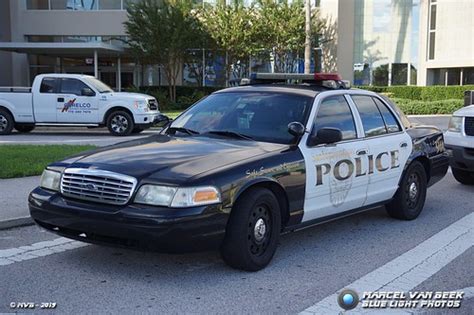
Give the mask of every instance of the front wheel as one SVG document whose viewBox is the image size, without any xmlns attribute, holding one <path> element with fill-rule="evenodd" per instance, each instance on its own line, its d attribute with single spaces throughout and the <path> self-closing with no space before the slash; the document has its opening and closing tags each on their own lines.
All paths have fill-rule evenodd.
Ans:
<svg viewBox="0 0 474 315">
<path fill-rule="evenodd" d="M 237 201 L 232 209 L 231 215 L 227 226 L 225 238 L 221 248 L 221 253 L 222 257 L 227 264 L 234 268 L 249 271 L 258 271 L 268 265 L 272 258 L 277 248 L 281 227 L 281 217 L 279 204 L 275 196 L 270 190 L 263 188 L 255 188 L 245 192 Z"/>
<path fill-rule="evenodd" d="M 453 175 L 458 182 L 465 185 L 474 185 L 474 172 L 471 172 L 455 168 L 452 168 L 452 171 Z"/>
<path fill-rule="evenodd" d="M 0 108 L 0 135 L 6 135 L 10 134 L 14 126 L 14 120 L 12 116 L 9 112 L 5 110 Z"/>
<path fill-rule="evenodd" d="M 413 161 L 410 165 L 403 176 L 399 187 L 392 201 L 386 205 L 386 210 L 391 217 L 404 220 L 412 220 L 418 217 L 424 206 L 427 190 L 427 175 L 424 167 L 419 161 Z"/>
<path fill-rule="evenodd" d="M 113 135 L 118 136 L 127 136 L 131 134 L 134 128 L 134 122 L 132 116 L 128 113 L 124 111 L 115 111 L 110 114 L 107 120 L 107 125 L 108 129 Z"/>
</svg>

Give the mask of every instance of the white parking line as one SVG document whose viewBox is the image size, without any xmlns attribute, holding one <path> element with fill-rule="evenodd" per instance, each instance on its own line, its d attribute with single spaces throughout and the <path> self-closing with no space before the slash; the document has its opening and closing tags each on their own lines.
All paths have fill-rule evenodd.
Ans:
<svg viewBox="0 0 474 315">
<path fill-rule="evenodd" d="M 429 278 L 457 257 L 473 246 L 474 238 L 474 212 L 457 221 L 407 252 L 389 262 L 348 285 L 303 311 L 301 314 L 336 314 L 341 313 L 342 309 L 337 302 L 338 293 L 346 288 L 351 289 L 362 295 L 363 292 L 378 291 L 398 291 L 405 292 L 414 288 Z M 371 310 L 361 308 L 360 305 L 349 313 L 366 312 Z"/>
<path fill-rule="evenodd" d="M 57 253 L 82 247 L 88 246 L 89 244 L 61 237 L 50 241 L 45 241 L 32 244 L 32 245 L 0 250 L 0 266 L 10 265 L 21 261 L 28 260 Z"/>
</svg>

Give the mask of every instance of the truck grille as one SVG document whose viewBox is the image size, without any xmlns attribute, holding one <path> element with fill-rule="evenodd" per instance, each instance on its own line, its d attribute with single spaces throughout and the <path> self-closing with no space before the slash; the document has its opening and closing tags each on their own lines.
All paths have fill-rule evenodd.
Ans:
<svg viewBox="0 0 474 315">
<path fill-rule="evenodd" d="M 149 110 L 158 110 L 158 104 L 157 100 L 153 99 L 149 99 L 151 100 L 148 100 L 148 106 Z"/>
<path fill-rule="evenodd" d="M 474 136 L 474 117 L 465 117 L 465 124 L 464 122 L 465 128 L 464 126 L 466 135 L 470 136 Z"/>
<path fill-rule="evenodd" d="M 107 171 L 101 170 L 82 169 L 76 168 L 71 168 L 65 170 L 62 176 L 61 183 L 61 192 L 64 196 L 73 198 L 101 203 L 120 205 L 126 204 L 130 200 L 138 181 L 133 177 Z"/>
</svg>

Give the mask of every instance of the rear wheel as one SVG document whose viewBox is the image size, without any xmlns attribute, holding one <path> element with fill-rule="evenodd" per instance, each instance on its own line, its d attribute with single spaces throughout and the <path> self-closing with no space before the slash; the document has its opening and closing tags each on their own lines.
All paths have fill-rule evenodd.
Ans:
<svg viewBox="0 0 474 315">
<path fill-rule="evenodd" d="M 6 135 L 10 134 L 14 126 L 14 120 L 12 116 L 9 112 L 5 110 L 0 108 L 0 135 Z"/>
<path fill-rule="evenodd" d="M 28 133 L 34 130 L 35 126 L 33 125 L 28 125 L 16 124 L 14 127 L 18 132 L 23 133 Z"/>
<path fill-rule="evenodd" d="M 128 113 L 124 111 L 115 111 L 110 114 L 107 120 L 107 125 L 108 129 L 113 135 L 118 136 L 126 136 L 131 134 L 134 128 L 134 124 L 132 116 Z"/>
<path fill-rule="evenodd" d="M 233 268 L 249 271 L 257 271 L 268 265 L 272 258 L 276 250 L 281 229 L 281 217 L 279 204 L 275 196 L 270 190 L 263 188 L 255 188 L 244 193 L 237 201 L 232 210 L 223 244 L 221 248 L 221 254 L 225 262 Z"/>
<path fill-rule="evenodd" d="M 474 172 L 471 172 L 455 168 L 452 168 L 453 175 L 458 182 L 465 185 L 474 185 Z"/>
<path fill-rule="evenodd" d="M 401 181 L 400 186 L 392 201 L 386 205 L 387 212 L 391 217 L 404 220 L 412 220 L 418 217 L 422 210 L 425 202 L 427 189 L 427 175 L 424 167 L 419 161 L 415 161 L 410 164 Z"/>
</svg>

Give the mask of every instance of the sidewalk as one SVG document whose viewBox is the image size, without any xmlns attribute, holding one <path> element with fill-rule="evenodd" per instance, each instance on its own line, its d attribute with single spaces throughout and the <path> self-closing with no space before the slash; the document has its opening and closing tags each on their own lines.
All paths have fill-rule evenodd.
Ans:
<svg viewBox="0 0 474 315">
<path fill-rule="evenodd" d="M 0 179 L 0 229 L 4 229 L 32 223 L 27 204 L 28 194 L 40 183 L 40 176 L 32 176 L 34 177 L 29 177 L 9 179 Z"/>
</svg>

